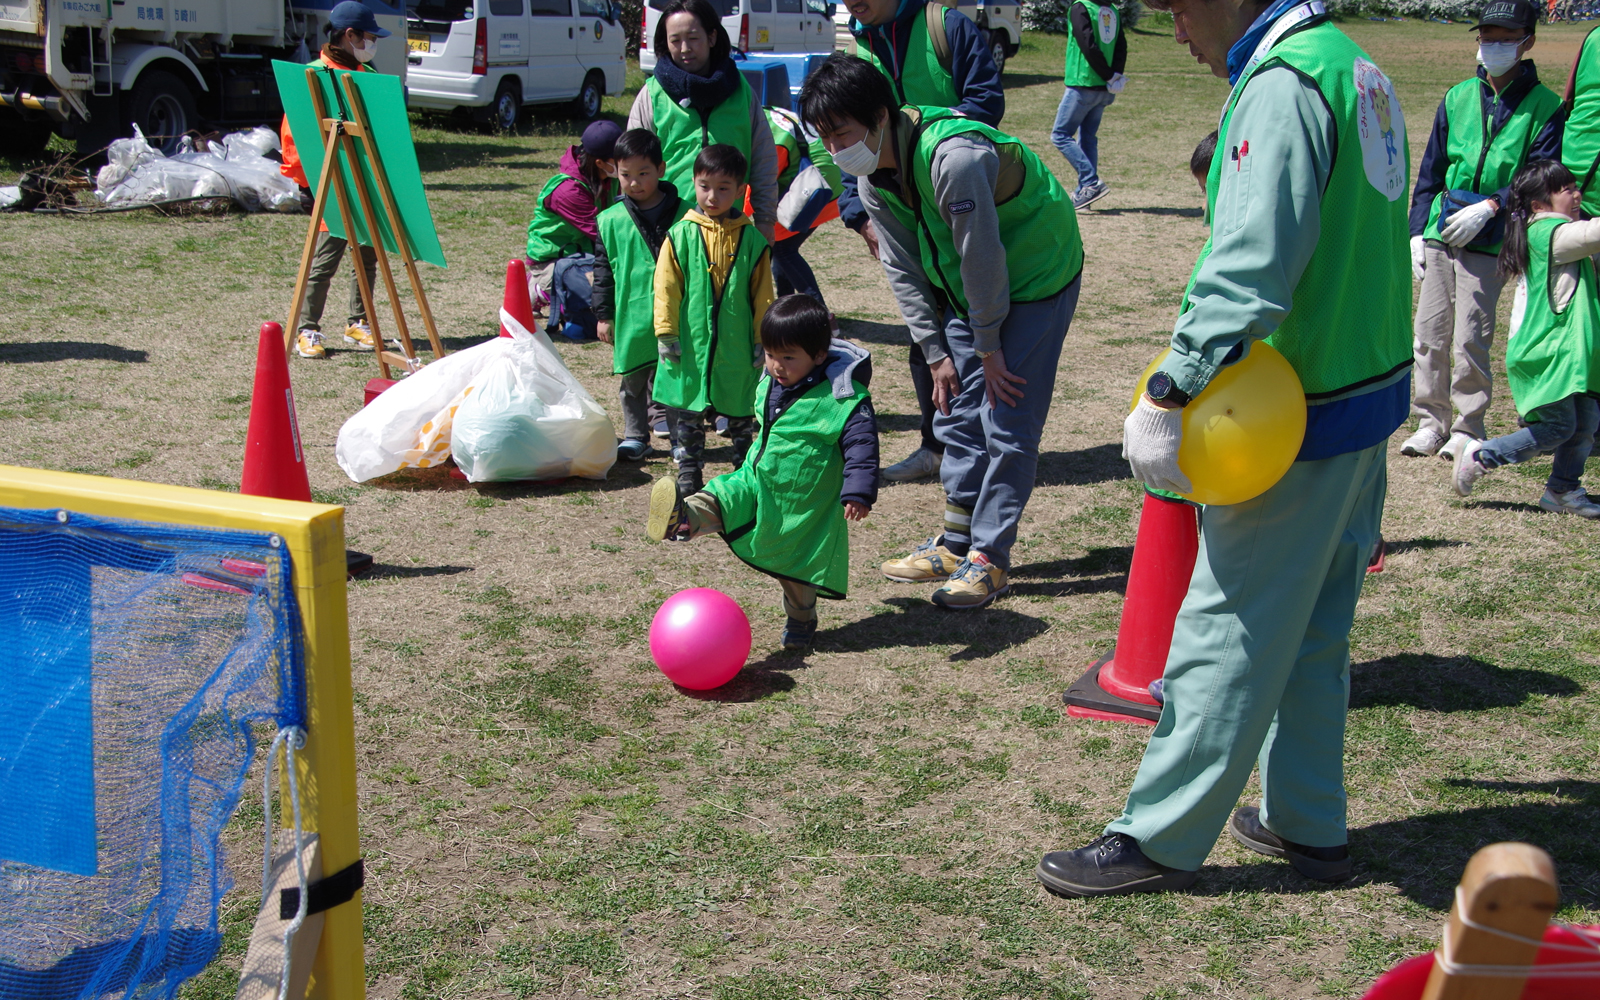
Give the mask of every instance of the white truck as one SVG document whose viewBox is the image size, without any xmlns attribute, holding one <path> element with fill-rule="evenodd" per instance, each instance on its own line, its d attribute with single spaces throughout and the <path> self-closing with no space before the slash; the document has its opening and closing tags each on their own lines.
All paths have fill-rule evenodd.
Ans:
<svg viewBox="0 0 1600 1000">
<path fill-rule="evenodd" d="M 0 0 L 0 154 L 37 156 L 54 132 L 78 141 L 79 154 L 91 153 L 138 127 L 152 143 L 171 153 L 187 130 L 277 123 L 282 112 L 270 65 L 273 59 L 309 62 L 325 40 L 327 18 L 335 0 Z M 407 69 L 405 12 L 381 0 L 364 0 L 391 35 L 380 41 L 373 68 L 403 77 Z"/>
</svg>

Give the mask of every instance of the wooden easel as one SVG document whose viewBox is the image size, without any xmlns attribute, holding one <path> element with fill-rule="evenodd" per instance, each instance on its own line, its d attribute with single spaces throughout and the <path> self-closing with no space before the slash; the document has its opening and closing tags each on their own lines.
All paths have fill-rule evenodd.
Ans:
<svg viewBox="0 0 1600 1000">
<path fill-rule="evenodd" d="M 304 247 L 285 335 L 286 354 L 293 349 L 304 295 L 330 188 L 336 188 L 338 209 L 347 238 L 359 292 L 375 341 L 376 354 L 384 379 L 391 378 L 391 363 L 408 373 L 420 369 L 387 255 L 382 245 L 373 193 L 357 163 L 356 143 L 359 139 L 371 166 L 381 200 L 436 360 L 446 355 L 415 264 L 416 255 L 382 164 L 362 98 L 347 74 L 336 74 L 336 94 L 343 93 L 338 116 L 331 116 L 317 76 L 320 67 L 306 67 L 306 78 L 315 112 L 325 139 L 324 158 L 314 197 L 314 207 Z M 349 165 L 356 196 L 388 295 L 403 355 L 388 350 L 379 326 L 371 286 L 366 277 L 353 223 L 351 194 L 343 172 L 337 168 L 341 150 Z"/>
</svg>

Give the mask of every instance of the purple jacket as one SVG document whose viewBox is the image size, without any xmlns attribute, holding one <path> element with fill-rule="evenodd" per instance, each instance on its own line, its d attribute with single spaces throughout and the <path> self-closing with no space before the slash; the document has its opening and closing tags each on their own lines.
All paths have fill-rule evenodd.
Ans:
<svg viewBox="0 0 1600 1000">
<path fill-rule="evenodd" d="M 598 241 L 597 216 L 600 209 L 591 193 L 574 178 L 583 176 L 578 159 L 578 146 L 570 146 L 560 159 L 559 171 L 568 178 L 558 185 L 547 200 L 548 208 L 560 216 L 593 241 Z M 602 192 L 607 185 L 602 185 Z"/>
</svg>

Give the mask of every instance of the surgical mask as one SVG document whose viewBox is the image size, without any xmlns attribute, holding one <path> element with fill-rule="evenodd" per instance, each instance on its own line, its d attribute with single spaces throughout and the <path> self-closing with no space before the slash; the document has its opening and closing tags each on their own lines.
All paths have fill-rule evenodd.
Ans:
<svg viewBox="0 0 1600 1000">
<path fill-rule="evenodd" d="M 1519 62 L 1520 40 L 1511 42 L 1479 43 L 1478 59 L 1490 76 L 1499 77 L 1509 73 Z"/>
<path fill-rule="evenodd" d="M 377 53 L 377 42 L 364 39 L 355 45 L 353 51 L 356 58 L 363 64 L 371 62 Z"/>
<path fill-rule="evenodd" d="M 832 158 L 841 171 L 852 176 L 866 176 L 877 170 L 884 135 L 880 131 L 878 149 L 872 149 L 867 146 L 866 137 L 853 144 L 834 153 Z"/>
</svg>

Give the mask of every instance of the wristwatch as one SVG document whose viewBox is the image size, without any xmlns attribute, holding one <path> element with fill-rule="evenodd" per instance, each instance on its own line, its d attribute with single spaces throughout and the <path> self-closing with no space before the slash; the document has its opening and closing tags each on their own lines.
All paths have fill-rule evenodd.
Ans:
<svg viewBox="0 0 1600 1000">
<path fill-rule="evenodd" d="M 1170 375 L 1165 372 L 1157 371 L 1147 380 L 1146 393 L 1152 401 L 1169 403 L 1181 407 L 1185 406 L 1192 400 L 1190 396 L 1178 388 Z"/>
</svg>

